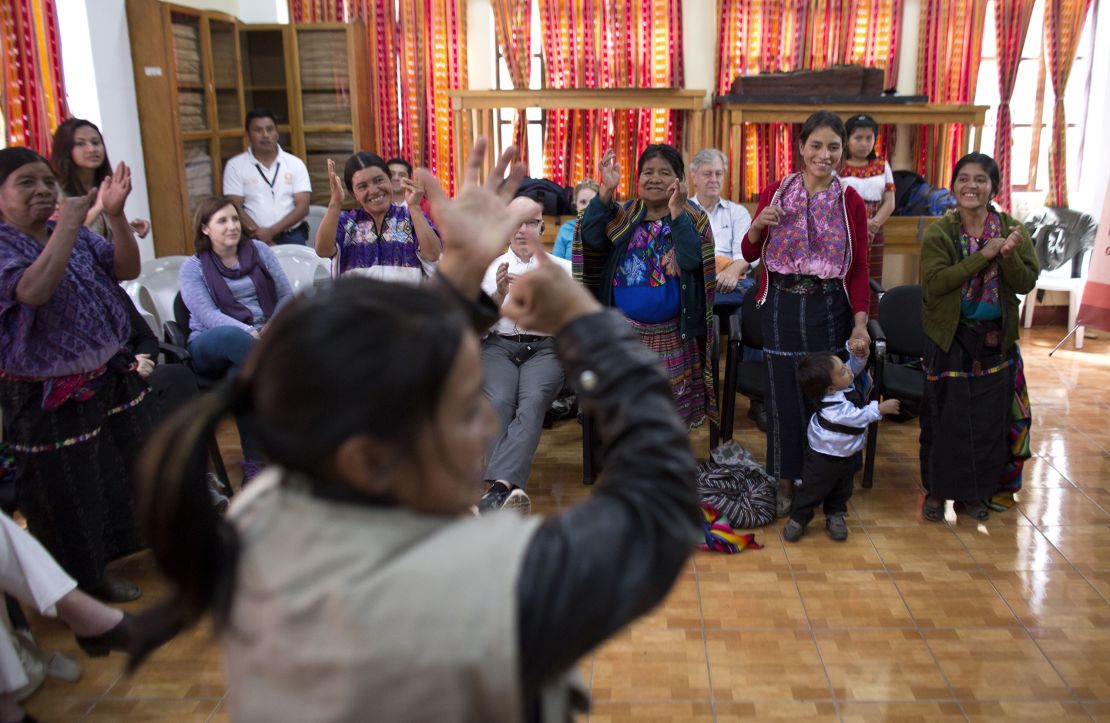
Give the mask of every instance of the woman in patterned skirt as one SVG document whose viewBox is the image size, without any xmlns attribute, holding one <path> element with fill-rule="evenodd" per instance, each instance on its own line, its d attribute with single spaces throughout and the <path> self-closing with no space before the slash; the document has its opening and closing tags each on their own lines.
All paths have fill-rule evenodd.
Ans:
<svg viewBox="0 0 1110 723">
<path fill-rule="evenodd" d="M 601 303 L 619 308 L 647 347 L 659 354 L 668 372 L 678 412 L 689 429 L 717 418 L 717 406 L 708 354 L 708 339 L 715 284 L 714 242 L 706 214 L 688 202 L 681 155 L 670 145 L 656 144 L 647 147 L 638 160 L 639 197 L 619 205 L 612 197 L 620 181 L 620 169 L 611 148 L 600 161 L 601 191 L 588 204 L 578 225 L 575 259 L 576 275 L 595 291 Z"/>
<path fill-rule="evenodd" d="M 122 206 L 130 190 L 130 171 L 122 162 L 97 189 L 61 201 L 57 222 L 49 221 L 58 204 L 59 184 L 46 160 L 26 148 L 0 149 L 0 394 L 5 438 L 16 455 L 16 499 L 31 531 L 83 589 L 106 601 L 121 602 L 140 596 L 136 585 L 104 573 L 108 561 L 137 550 L 131 465 L 152 424 L 148 387 L 138 373 L 134 355 L 125 349 L 130 333 L 129 313 L 117 282 L 139 276 L 140 254 Z M 113 234 L 111 242 L 82 226 L 92 202 L 99 200 Z"/>
</svg>

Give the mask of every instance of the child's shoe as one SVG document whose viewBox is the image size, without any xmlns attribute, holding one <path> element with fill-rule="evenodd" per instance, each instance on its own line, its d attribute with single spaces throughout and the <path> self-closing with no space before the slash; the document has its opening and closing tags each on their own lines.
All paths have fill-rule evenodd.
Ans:
<svg viewBox="0 0 1110 723">
<path fill-rule="evenodd" d="M 787 541 L 792 543 L 798 541 L 805 534 L 806 526 L 791 518 L 783 530 L 783 538 Z"/>
<path fill-rule="evenodd" d="M 826 529 L 830 538 L 835 541 L 841 542 L 846 541 L 848 534 L 848 529 L 844 519 L 844 514 L 833 515 L 826 518 Z"/>
</svg>

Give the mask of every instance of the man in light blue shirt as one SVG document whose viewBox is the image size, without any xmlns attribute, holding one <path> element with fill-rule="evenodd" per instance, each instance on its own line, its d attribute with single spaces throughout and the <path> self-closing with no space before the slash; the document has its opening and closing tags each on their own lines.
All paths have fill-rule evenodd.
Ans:
<svg viewBox="0 0 1110 723">
<path fill-rule="evenodd" d="M 745 206 L 720 197 L 727 169 L 726 157 L 720 150 L 713 148 L 700 150 L 692 159 L 690 176 L 696 189 L 696 195 L 690 199 L 706 212 L 713 230 L 717 273 L 717 292 L 715 305 L 739 308 L 745 294 L 755 284 L 750 275 L 751 267 L 741 254 L 741 243 L 751 224 L 751 217 Z"/>
</svg>

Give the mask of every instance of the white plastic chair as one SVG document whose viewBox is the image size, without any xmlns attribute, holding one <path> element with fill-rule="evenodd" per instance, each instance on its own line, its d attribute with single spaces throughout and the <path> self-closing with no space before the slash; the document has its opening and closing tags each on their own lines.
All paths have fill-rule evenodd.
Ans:
<svg viewBox="0 0 1110 723">
<path fill-rule="evenodd" d="M 313 249 L 305 246 L 287 245 L 272 246 L 273 252 L 277 258 L 295 293 L 319 284 L 327 283 L 330 278 L 330 261 L 318 257 Z"/>
<path fill-rule="evenodd" d="M 327 210 L 325 206 L 317 205 L 310 205 L 308 214 L 306 218 L 309 226 L 308 229 L 307 246 L 314 249 L 316 232 Z"/>
<path fill-rule="evenodd" d="M 161 325 L 166 321 L 174 319 L 174 300 L 179 291 L 179 276 L 180 268 L 189 257 L 181 255 L 160 257 L 143 262 L 140 275 L 136 281 L 149 292 L 159 324 L 159 329 L 156 335 L 161 339 Z"/>
<path fill-rule="evenodd" d="M 1045 272 L 1040 275 L 1034 289 L 1025 297 L 1022 313 L 1025 328 L 1031 328 L 1038 290 L 1051 291 L 1063 291 L 1069 294 L 1067 331 L 1075 327 L 1077 316 L 1087 278 L 1074 278 L 1070 276 L 1070 263 L 1055 271 L 1067 271 L 1069 275 L 1058 275 L 1054 272 Z M 1079 326 L 1073 336 L 1074 350 L 1082 349 L 1084 340 L 1085 327 Z"/>
<path fill-rule="evenodd" d="M 161 338 L 162 334 L 161 320 L 158 314 L 157 307 L 149 290 L 137 280 L 121 282 L 121 286 L 128 295 L 157 338 Z"/>
</svg>

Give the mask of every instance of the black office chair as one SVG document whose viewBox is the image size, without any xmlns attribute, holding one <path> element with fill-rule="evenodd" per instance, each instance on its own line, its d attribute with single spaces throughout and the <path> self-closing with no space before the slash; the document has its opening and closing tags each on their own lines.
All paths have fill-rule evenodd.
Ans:
<svg viewBox="0 0 1110 723">
<path fill-rule="evenodd" d="M 582 451 L 583 485 L 592 485 L 595 481 L 597 469 L 600 463 L 600 450 L 591 415 L 583 411 L 581 415 L 582 433 Z M 720 330 L 718 317 L 714 316 L 711 323 L 710 334 L 710 366 L 719 412 L 723 420 L 723 414 L 720 410 L 721 394 L 719 368 L 719 344 Z M 711 420 L 709 424 L 709 447 L 710 451 L 720 443 L 720 426 Z M 699 338 L 699 344 L 703 343 Z"/>
<path fill-rule="evenodd" d="M 872 399 L 896 398 L 902 402 L 902 409 L 899 415 L 890 417 L 890 421 L 903 422 L 916 418 L 924 393 L 924 373 L 920 367 L 925 338 L 922 322 L 922 291 L 920 285 L 906 285 L 893 288 L 883 294 L 880 300 L 878 320 L 869 322 L 875 360 L 873 370 L 874 384 L 872 392 Z M 872 487 L 879 422 L 870 425 L 866 444 L 863 483 L 864 488 Z"/>
<path fill-rule="evenodd" d="M 721 438 L 727 441 L 733 438 L 736 394 L 741 393 L 754 402 L 763 402 L 766 392 L 766 373 L 763 360 L 751 361 L 742 360 L 744 346 L 759 350 L 763 348 L 761 309 L 756 306 L 757 294 L 754 288 L 745 297 L 741 307 L 741 316 L 728 316 L 729 330 L 724 383 L 721 395 Z"/>
<path fill-rule="evenodd" d="M 224 378 L 210 377 L 198 373 L 192 363 L 192 359 L 187 349 L 187 344 L 190 325 L 190 313 L 179 292 L 174 298 L 174 320 L 166 321 L 163 325 L 164 342 L 160 346 L 163 354 L 168 362 L 184 364 L 190 368 L 196 378 L 198 388 L 203 392 L 213 389 L 222 382 Z M 230 498 L 234 494 L 216 437 L 212 434 L 206 444 L 214 472 L 219 480 L 223 493 Z"/>
</svg>

